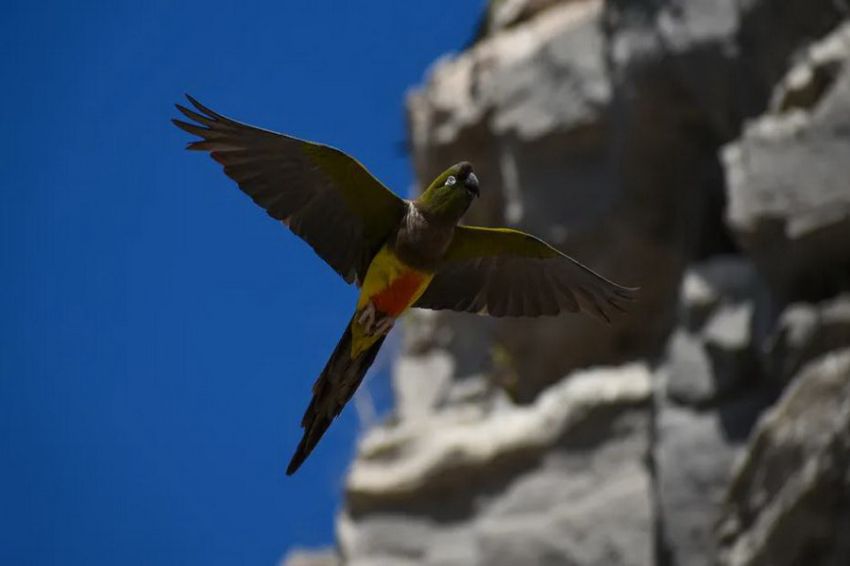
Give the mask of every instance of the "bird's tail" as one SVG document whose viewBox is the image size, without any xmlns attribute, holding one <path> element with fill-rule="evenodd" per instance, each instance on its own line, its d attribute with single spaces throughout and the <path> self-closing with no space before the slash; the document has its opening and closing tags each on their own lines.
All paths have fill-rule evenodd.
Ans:
<svg viewBox="0 0 850 566">
<path fill-rule="evenodd" d="M 287 468 L 286 475 L 291 475 L 299 468 L 315 447 L 331 423 L 350 399 L 362 381 L 367 371 L 372 364 L 386 336 L 381 337 L 370 347 L 352 359 L 352 325 L 350 322 L 321 374 L 313 386 L 313 397 L 302 419 L 303 436 Z"/>
</svg>

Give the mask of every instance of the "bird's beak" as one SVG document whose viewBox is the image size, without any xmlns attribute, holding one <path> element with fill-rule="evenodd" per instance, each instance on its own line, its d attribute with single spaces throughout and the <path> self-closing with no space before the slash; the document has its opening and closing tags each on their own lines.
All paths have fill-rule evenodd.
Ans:
<svg viewBox="0 0 850 566">
<path fill-rule="evenodd" d="M 471 192 L 477 197 L 479 196 L 479 182 L 477 177 L 474 173 L 470 172 L 466 178 L 464 183 L 466 188 Z"/>
</svg>

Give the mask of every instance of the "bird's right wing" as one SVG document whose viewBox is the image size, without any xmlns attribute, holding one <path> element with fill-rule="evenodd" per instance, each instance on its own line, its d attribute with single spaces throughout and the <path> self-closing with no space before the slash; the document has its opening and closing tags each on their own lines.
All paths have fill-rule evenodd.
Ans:
<svg viewBox="0 0 850 566">
<path fill-rule="evenodd" d="M 305 241 L 348 282 L 362 282 L 372 258 L 404 215 L 407 205 L 370 174 L 366 168 L 353 158 L 337 149 L 247 125 L 225 117 L 207 108 L 187 95 L 197 112 L 177 104 L 177 109 L 194 123 L 172 120 L 176 126 L 202 139 L 189 143 L 188 149 L 209 151 L 212 157 L 224 167 L 224 172 L 238 183 L 239 187 L 274 218 L 281 221 Z"/>
<path fill-rule="evenodd" d="M 608 280 L 534 236 L 513 229 L 458 226 L 445 258 L 427 289 L 414 307 L 484 313 L 494 316 L 537 316 L 582 311 L 608 322 L 615 311 L 624 311 L 624 303 L 633 300 L 637 289 L 621 286 Z"/>
</svg>

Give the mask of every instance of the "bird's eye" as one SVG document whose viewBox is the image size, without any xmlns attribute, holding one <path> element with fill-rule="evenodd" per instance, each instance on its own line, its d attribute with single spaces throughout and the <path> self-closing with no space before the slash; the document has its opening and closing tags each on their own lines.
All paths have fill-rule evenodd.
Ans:
<svg viewBox="0 0 850 566">
<path fill-rule="evenodd" d="M 453 176 L 449 176 L 446 180 L 445 185 L 448 186 L 454 186 L 456 183 L 456 178 Z"/>
</svg>

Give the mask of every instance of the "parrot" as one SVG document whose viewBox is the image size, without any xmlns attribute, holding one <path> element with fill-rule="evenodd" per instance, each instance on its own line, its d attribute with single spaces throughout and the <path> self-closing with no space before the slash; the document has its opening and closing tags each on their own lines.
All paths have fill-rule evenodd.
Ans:
<svg viewBox="0 0 850 566">
<path fill-rule="evenodd" d="M 441 309 L 503 317 L 533 317 L 583 312 L 606 321 L 636 298 L 637 288 L 622 286 L 607 279 L 537 237 L 512 228 L 462 225 L 461 219 L 480 192 L 479 180 L 470 163 L 462 160 L 443 171 L 414 199 L 403 199 L 392 192 L 353 157 L 336 148 L 248 125 L 217 113 L 186 94 L 192 109 L 177 103 L 176 108 L 188 121 L 173 118 L 173 124 L 197 138 L 186 149 L 207 152 L 254 202 L 304 241 L 347 282 L 360 288 L 355 308 L 342 336 L 312 388 L 312 398 L 301 421 L 302 437 L 285 472 L 290 476 L 297 471 L 358 388 L 395 322 L 410 308 Z"/>
</svg>

